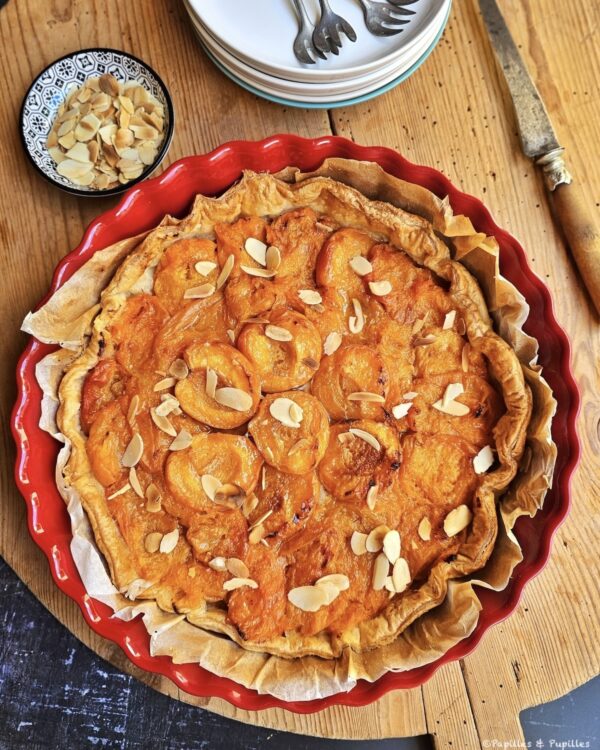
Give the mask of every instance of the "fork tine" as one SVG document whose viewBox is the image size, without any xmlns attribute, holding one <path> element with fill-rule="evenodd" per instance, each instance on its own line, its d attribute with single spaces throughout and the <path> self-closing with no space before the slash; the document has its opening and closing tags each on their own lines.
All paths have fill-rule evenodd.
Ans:
<svg viewBox="0 0 600 750">
<path fill-rule="evenodd" d="M 329 28 L 329 36 L 331 41 L 335 46 L 340 47 L 342 46 L 342 42 L 339 31 L 339 24 L 332 24 Z"/>
<path fill-rule="evenodd" d="M 355 42 L 357 38 L 357 35 L 354 29 L 349 22 L 342 18 L 340 26 L 343 32 L 351 42 Z"/>
</svg>

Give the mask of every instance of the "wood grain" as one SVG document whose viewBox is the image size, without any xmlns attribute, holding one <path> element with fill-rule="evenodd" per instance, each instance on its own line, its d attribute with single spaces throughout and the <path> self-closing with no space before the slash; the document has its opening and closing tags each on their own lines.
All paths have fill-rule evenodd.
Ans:
<svg viewBox="0 0 600 750">
<path fill-rule="evenodd" d="M 559 231 L 554 227 L 540 176 L 520 152 L 510 100 L 493 58 L 475 0 L 457 0 L 440 46 L 416 74 L 397 89 L 370 103 L 330 112 L 287 109 L 244 92 L 219 73 L 200 52 L 180 3 L 175 0 L 78 0 L 12 0 L 0 13 L 0 164 L 0 258 L 3 284 L 0 299 L 5 335 L 0 338 L 2 441 L 0 528 L 0 552 L 42 602 L 87 645 L 116 666 L 166 694 L 242 721 L 298 732 L 331 737 L 376 738 L 431 733 L 438 748 L 477 748 L 485 740 L 521 740 L 518 712 L 526 707 L 556 698 L 600 671 L 598 557 L 595 552 L 600 523 L 597 511 L 600 494 L 600 328 Z M 52 60 L 74 49 L 101 45 L 122 48 L 145 58 L 168 83 L 176 110 L 176 132 L 166 165 L 186 154 L 206 152 L 228 139 L 252 139 L 286 131 L 312 137 L 333 131 L 362 143 L 392 146 L 413 161 L 437 167 L 462 189 L 483 199 L 500 225 L 520 239 L 534 268 L 550 287 L 559 319 L 573 342 L 573 366 L 584 397 L 579 423 L 583 459 L 573 482 L 573 510 L 556 536 L 549 565 L 527 588 L 513 617 L 489 631 L 473 655 L 438 672 L 422 689 L 396 692 L 363 709 L 334 708 L 311 716 L 296 716 L 280 710 L 249 714 L 217 699 L 200 700 L 181 693 L 171 682 L 135 669 L 120 650 L 88 630 L 76 606 L 55 587 L 42 554 L 28 537 L 23 505 L 12 480 L 14 450 L 7 427 L 14 396 L 14 364 L 27 340 L 17 332 L 24 315 L 46 291 L 55 265 L 78 242 L 87 223 L 115 201 L 74 199 L 48 186 L 28 166 L 19 141 L 17 121 L 21 99 L 34 75 Z M 546 103 L 587 206 L 597 217 L 600 204 L 600 160 L 596 142 L 600 108 L 600 5 L 583 0 L 501 0 L 502 10 Z"/>
</svg>

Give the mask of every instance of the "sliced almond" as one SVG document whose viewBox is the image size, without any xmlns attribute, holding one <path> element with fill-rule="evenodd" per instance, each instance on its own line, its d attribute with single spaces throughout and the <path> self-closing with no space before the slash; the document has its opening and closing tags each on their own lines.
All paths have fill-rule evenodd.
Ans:
<svg viewBox="0 0 600 750">
<path fill-rule="evenodd" d="M 225 506 L 232 509 L 240 507 L 246 496 L 245 490 L 237 485 L 232 483 L 227 483 L 220 486 L 216 491 L 213 499 L 217 504 Z"/>
<path fill-rule="evenodd" d="M 129 482 L 106 498 L 109 500 L 116 498 L 116 497 L 126 493 L 128 491 L 132 489 L 130 484 Z"/>
<path fill-rule="evenodd" d="M 271 416 L 285 426 L 295 429 L 299 429 L 301 419 L 297 420 L 292 417 L 292 408 L 296 416 L 300 415 L 297 409 L 300 409 L 301 418 L 303 417 L 302 411 L 298 405 L 289 398 L 279 397 L 274 400 L 270 405 L 269 409 Z"/>
<path fill-rule="evenodd" d="M 323 350 L 325 355 L 330 355 L 334 353 L 340 346 L 342 342 L 342 337 L 337 331 L 332 331 L 326 336 L 323 346 Z"/>
<path fill-rule="evenodd" d="M 416 320 L 415 320 L 412 326 L 411 332 L 414 335 L 420 332 L 424 326 L 425 324 L 425 318 L 420 318 Z"/>
<path fill-rule="evenodd" d="M 86 142 L 90 140 L 94 137 L 102 122 L 92 113 L 90 113 L 82 117 L 74 130 L 75 137 L 77 141 Z"/>
<path fill-rule="evenodd" d="M 244 587 L 248 587 L 254 589 L 258 589 L 258 584 L 255 580 L 248 578 L 243 578 L 239 577 L 237 578 L 233 578 L 224 582 L 223 587 L 224 591 L 232 591 Z"/>
<path fill-rule="evenodd" d="M 442 400 L 439 400 L 432 404 L 433 408 L 452 416 L 465 416 L 469 414 L 470 410 L 468 406 L 456 401 L 450 401 L 448 404 L 444 405 Z"/>
<path fill-rule="evenodd" d="M 259 239 L 252 237 L 246 239 L 244 246 L 244 249 L 253 260 L 264 267 L 267 265 L 266 260 L 267 245 Z"/>
<path fill-rule="evenodd" d="M 374 483 L 369 489 L 367 493 L 366 500 L 367 505 L 370 510 L 374 510 L 376 503 L 378 491 L 378 486 Z"/>
<path fill-rule="evenodd" d="M 146 551 L 151 554 L 158 552 L 163 536 L 163 534 L 159 532 L 151 532 L 145 537 L 144 542 L 144 547 Z"/>
<path fill-rule="evenodd" d="M 216 493 L 222 485 L 222 482 L 216 477 L 212 475 L 208 474 L 203 474 L 201 477 L 201 484 L 204 491 L 210 500 L 214 501 Z"/>
<path fill-rule="evenodd" d="M 141 143 L 138 147 L 138 154 L 141 161 L 144 165 L 148 166 L 152 164 L 156 159 L 157 155 L 157 148 L 147 143 Z"/>
<path fill-rule="evenodd" d="M 130 424 L 134 421 L 138 414 L 139 408 L 140 399 L 138 394 L 134 394 L 130 401 L 127 415 L 127 419 Z"/>
<path fill-rule="evenodd" d="M 141 435 L 137 432 L 135 432 L 126 448 L 121 461 L 123 466 L 129 468 L 137 465 L 141 458 L 144 450 L 144 443 Z"/>
<path fill-rule="evenodd" d="M 222 557 L 216 557 L 211 559 L 208 564 L 210 568 L 216 571 L 221 572 L 225 572 L 227 569 L 227 562 L 226 558 Z"/>
<path fill-rule="evenodd" d="M 459 318 L 456 323 L 456 332 L 461 336 L 465 335 L 466 333 L 466 323 L 464 319 L 465 318 Z"/>
<path fill-rule="evenodd" d="M 310 441 L 306 438 L 301 438 L 290 448 L 288 452 L 288 456 L 292 456 L 301 450 L 309 450 L 311 445 Z"/>
<path fill-rule="evenodd" d="M 252 408 L 253 402 L 252 396 L 248 393 L 240 389 L 231 387 L 224 387 L 216 389 L 214 396 L 214 400 L 218 403 L 239 412 L 247 412 Z"/>
<path fill-rule="evenodd" d="M 266 253 L 266 265 L 267 269 L 273 271 L 277 271 L 281 264 L 281 253 L 280 249 L 276 246 L 268 246 Z"/>
<path fill-rule="evenodd" d="M 91 172 L 93 165 L 89 161 L 86 163 L 67 158 L 57 165 L 57 172 L 61 175 L 72 181 L 79 180 Z"/>
<path fill-rule="evenodd" d="M 372 272 L 373 268 L 372 264 L 364 256 L 359 255 L 351 257 L 349 264 L 354 272 L 361 277 L 366 275 Z"/>
<path fill-rule="evenodd" d="M 215 285 L 208 283 L 207 283 L 194 287 L 186 289 L 183 295 L 184 299 L 202 299 L 207 298 L 211 296 L 215 293 L 216 289 Z"/>
<path fill-rule="evenodd" d="M 163 432 L 172 437 L 177 437 L 177 432 L 175 428 L 168 418 L 157 412 L 156 408 L 152 408 L 150 411 L 151 418 L 156 427 Z"/>
<path fill-rule="evenodd" d="M 170 532 L 169 532 L 162 537 L 160 544 L 159 551 L 164 554 L 168 554 L 172 552 L 175 548 L 178 542 L 179 538 L 179 530 L 180 529 L 176 528 Z"/>
<path fill-rule="evenodd" d="M 298 291 L 298 295 L 302 302 L 308 305 L 317 305 L 322 303 L 322 296 L 318 291 L 314 290 L 307 289 L 303 289 Z"/>
<path fill-rule="evenodd" d="M 432 529 L 430 520 L 426 517 L 423 517 L 420 522 L 418 528 L 418 534 L 420 538 L 424 541 L 430 541 L 431 537 L 431 531 Z"/>
<path fill-rule="evenodd" d="M 146 489 L 145 498 L 146 496 L 146 510 L 151 513 L 156 513 L 160 511 L 162 507 L 162 500 L 160 492 L 157 486 L 153 483 L 150 483 Z"/>
<path fill-rule="evenodd" d="M 255 267 L 251 267 L 244 265 L 239 266 L 243 271 L 249 275 L 264 278 L 273 278 L 277 273 L 273 270 L 269 270 L 265 268 Z"/>
<path fill-rule="evenodd" d="M 408 401 L 412 401 L 413 400 L 419 395 L 418 392 L 412 391 L 411 391 L 404 394 L 403 393 L 403 398 Z"/>
<path fill-rule="evenodd" d="M 186 430 L 182 429 L 172 443 L 170 444 L 169 449 L 171 451 L 177 451 L 186 449 L 191 446 L 192 441 L 192 437 L 190 433 Z"/>
<path fill-rule="evenodd" d="M 396 593 L 402 593 L 407 588 L 411 581 L 410 571 L 407 560 L 401 557 L 395 562 L 392 573 L 392 579 Z"/>
<path fill-rule="evenodd" d="M 400 419 L 406 417 L 408 413 L 413 405 L 410 401 L 409 403 L 401 403 L 396 405 L 392 407 L 392 414 L 395 419 Z"/>
<path fill-rule="evenodd" d="M 276 341 L 287 342 L 291 341 L 293 338 L 292 333 L 285 328 L 273 325 L 267 325 L 265 328 L 265 336 Z"/>
<path fill-rule="evenodd" d="M 349 317 L 349 329 L 351 333 L 355 334 L 359 333 L 364 329 L 365 319 L 360 301 L 353 297 L 352 301 L 354 316 Z"/>
<path fill-rule="evenodd" d="M 215 398 L 216 390 L 218 382 L 218 377 L 216 371 L 211 368 L 207 367 L 206 370 L 206 374 L 205 391 L 208 396 L 213 399 Z"/>
<path fill-rule="evenodd" d="M 327 596 L 326 590 L 317 586 L 301 586 L 291 589 L 288 593 L 288 600 L 296 607 L 303 611 L 310 612 L 315 612 L 326 604 Z"/>
<path fill-rule="evenodd" d="M 217 268 L 217 264 L 215 262 L 207 261 L 198 261 L 194 267 L 196 272 L 205 277 L 209 275 L 213 271 Z"/>
<path fill-rule="evenodd" d="M 67 159 L 74 159 L 74 160 L 88 165 L 88 169 L 91 166 L 91 162 L 89 150 L 89 146 L 83 143 L 78 142 L 71 148 L 67 151 L 65 155 Z"/>
<path fill-rule="evenodd" d="M 396 593 L 394 585 L 392 576 L 388 575 L 385 580 L 384 584 L 384 588 L 391 593 L 394 594 Z"/>
<path fill-rule="evenodd" d="M 444 394 L 442 398 L 442 404 L 446 407 L 452 400 L 453 402 L 456 398 L 464 393 L 464 387 L 462 383 L 449 383 L 446 388 Z"/>
<path fill-rule="evenodd" d="M 231 343 L 234 344 L 235 342 L 235 331 L 232 329 L 227 329 L 226 333 Z"/>
<path fill-rule="evenodd" d="M 392 291 L 392 287 L 391 283 L 387 280 L 383 280 L 379 281 L 373 281 L 369 282 L 369 288 L 372 294 L 376 296 L 384 296 L 388 294 Z"/>
<path fill-rule="evenodd" d="M 230 254 L 226 260 L 217 278 L 216 283 L 216 289 L 218 290 L 222 288 L 228 279 L 233 269 L 235 260 L 234 255 Z"/>
<path fill-rule="evenodd" d="M 66 150 L 71 148 L 75 145 L 76 141 L 77 143 L 73 130 L 58 139 L 58 143 Z"/>
<path fill-rule="evenodd" d="M 350 428 L 349 431 L 351 434 L 361 439 L 366 442 L 371 446 L 377 451 L 381 451 L 381 446 L 378 440 L 370 433 L 364 430 L 357 428 Z"/>
<path fill-rule="evenodd" d="M 245 518 L 248 518 L 254 511 L 258 505 L 259 501 L 257 496 L 253 494 L 249 495 L 246 495 L 242 503 L 241 509 L 243 514 Z"/>
<path fill-rule="evenodd" d="M 74 129 L 76 122 L 75 116 L 61 123 L 56 134 L 57 136 L 57 142 L 61 138 L 69 133 Z"/>
<path fill-rule="evenodd" d="M 155 393 L 157 392 L 168 389 L 174 386 L 176 382 L 175 378 L 171 377 L 166 377 L 156 383 L 153 389 Z"/>
<path fill-rule="evenodd" d="M 325 581 L 321 583 L 317 582 L 315 585 L 319 588 L 325 592 L 326 596 L 324 606 L 328 606 L 338 597 L 340 593 L 340 589 L 336 587 L 333 583 Z"/>
<path fill-rule="evenodd" d="M 364 402 L 377 403 L 385 403 L 385 398 L 379 394 L 374 393 L 370 392 L 364 392 L 354 392 L 348 395 L 347 398 L 348 401 Z"/>
<path fill-rule="evenodd" d="M 444 523 L 444 531 L 448 537 L 452 537 L 464 530 L 470 523 L 473 517 L 473 515 L 470 509 L 467 505 L 462 504 L 450 511 L 445 518 Z"/>
<path fill-rule="evenodd" d="M 323 584 L 330 583 L 336 587 L 339 591 L 343 591 L 349 589 L 350 583 L 348 576 L 344 574 L 335 573 L 326 575 L 318 579 L 314 584 L 318 586 Z"/>
<path fill-rule="evenodd" d="M 426 346 L 431 344 L 435 342 L 438 337 L 434 334 L 429 334 L 425 336 L 418 336 L 414 338 L 412 343 L 414 347 Z"/>
<path fill-rule="evenodd" d="M 144 492 L 142 488 L 138 477 L 137 472 L 135 467 L 131 467 L 129 473 L 129 482 L 132 488 L 137 495 L 142 498 L 144 497 Z"/>
<path fill-rule="evenodd" d="M 184 359 L 178 358 L 171 364 L 168 371 L 170 375 L 179 380 L 185 379 L 189 373 L 189 368 Z"/>
<path fill-rule="evenodd" d="M 473 459 L 473 467 L 476 474 L 483 474 L 493 465 L 495 458 L 491 446 L 485 445 Z"/>
<path fill-rule="evenodd" d="M 452 310 L 446 314 L 444 320 L 442 328 L 445 330 L 452 329 L 454 325 L 456 317 L 456 310 Z"/>
<path fill-rule="evenodd" d="M 113 97 L 117 96 L 120 92 L 120 88 L 119 83 L 115 77 L 109 74 L 104 74 L 99 77 L 99 86 L 101 91 Z"/>
<path fill-rule="evenodd" d="M 385 581 L 389 573 L 389 562 L 385 554 L 381 553 L 375 559 L 372 578 L 372 588 L 377 591 L 384 589 Z"/>
<path fill-rule="evenodd" d="M 292 420 L 297 423 L 301 423 L 303 421 L 304 415 L 303 409 L 295 402 L 293 401 L 289 408 L 289 413 Z"/>
<path fill-rule="evenodd" d="M 401 546 L 401 540 L 399 532 L 393 529 L 386 533 L 383 539 L 383 551 L 390 563 L 393 566 L 400 556 Z"/>
<path fill-rule="evenodd" d="M 252 524 L 252 527 L 262 526 L 265 520 L 266 521 L 273 513 L 274 511 L 275 510 L 271 509 L 266 512 L 260 517 Z"/>
<path fill-rule="evenodd" d="M 375 553 L 381 550 L 383 546 L 383 539 L 390 529 L 385 525 L 379 525 L 372 530 L 367 536 L 365 544 L 367 552 Z"/>
<path fill-rule="evenodd" d="M 359 557 L 367 552 L 366 546 L 367 534 L 361 533 L 363 532 L 354 531 L 351 537 L 350 545 L 353 553 Z"/>
<path fill-rule="evenodd" d="M 266 534 L 266 530 L 263 525 L 259 525 L 254 527 L 250 530 L 248 538 L 249 544 L 253 545 L 257 544 L 263 540 Z"/>
<path fill-rule="evenodd" d="M 469 359 L 470 345 L 467 343 L 465 343 L 462 349 L 461 356 L 461 368 L 465 373 L 469 371 Z"/>
<path fill-rule="evenodd" d="M 53 147 L 48 147 L 48 151 L 50 155 L 56 164 L 59 164 L 66 159 L 66 157 L 62 150 L 57 146 Z"/>
<path fill-rule="evenodd" d="M 249 578 L 249 570 L 245 563 L 241 560 L 237 558 L 228 558 L 226 561 L 226 567 L 228 572 L 232 575 L 238 578 Z"/>
</svg>

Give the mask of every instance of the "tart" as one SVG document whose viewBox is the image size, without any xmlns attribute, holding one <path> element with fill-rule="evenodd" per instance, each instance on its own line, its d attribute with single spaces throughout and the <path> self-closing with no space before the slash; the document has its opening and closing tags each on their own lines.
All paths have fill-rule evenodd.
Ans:
<svg viewBox="0 0 600 750">
<path fill-rule="evenodd" d="M 131 598 L 154 602 L 165 612 L 178 613 L 203 631 L 223 634 L 246 650 L 288 658 L 310 656 L 336 659 L 349 650 L 360 655 L 393 643 L 413 623 L 445 601 L 449 585 L 484 569 L 498 536 L 498 506 L 519 469 L 532 412 L 532 396 L 514 349 L 494 331 L 484 297 L 474 276 L 456 259 L 428 219 L 374 199 L 332 177 L 310 176 L 295 183 L 266 174 L 246 173 L 243 180 L 219 199 L 198 196 L 188 218 L 164 224 L 123 257 L 95 309 L 88 339 L 61 379 L 57 422 L 71 449 L 63 473 L 64 488 L 81 500 L 115 586 Z"/>
</svg>

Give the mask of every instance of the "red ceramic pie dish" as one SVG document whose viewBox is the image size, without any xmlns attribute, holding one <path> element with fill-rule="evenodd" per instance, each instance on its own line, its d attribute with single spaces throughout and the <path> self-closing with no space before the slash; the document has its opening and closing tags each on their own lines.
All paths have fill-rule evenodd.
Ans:
<svg viewBox="0 0 600 750">
<path fill-rule="evenodd" d="M 195 664 L 175 665 L 169 657 L 150 655 L 149 636 L 140 618 L 127 623 L 112 617 L 112 610 L 87 595 L 70 552 L 71 533 L 69 516 L 53 480 L 59 444 L 38 426 L 42 394 L 35 378 L 35 364 L 55 348 L 32 339 L 20 359 L 17 370 L 18 397 L 12 416 L 12 428 L 17 447 L 16 482 L 27 503 L 30 534 L 49 559 L 51 571 L 57 586 L 78 603 L 91 629 L 121 646 L 131 661 L 141 668 L 167 676 L 184 691 L 199 696 L 220 697 L 241 708 L 251 710 L 279 707 L 306 714 L 334 705 L 365 706 L 391 690 L 421 686 L 443 664 L 459 659 L 473 650 L 489 627 L 507 617 L 516 607 L 525 583 L 538 573 L 549 558 L 552 535 L 569 510 L 570 479 L 580 454 L 575 425 L 579 404 L 579 394 L 569 366 L 570 352 L 567 337 L 556 321 L 548 289 L 527 265 L 525 253 L 517 241 L 495 224 L 489 212 L 479 200 L 456 189 L 440 172 L 428 167 L 414 165 L 395 152 L 384 147 L 363 147 L 341 138 L 329 136 L 311 140 L 291 135 L 278 135 L 259 142 L 235 141 L 223 145 L 207 155 L 189 157 L 178 161 L 157 178 L 146 181 L 129 191 L 115 208 L 102 214 L 89 226 L 79 246 L 61 261 L 55 272 L 49 294 L 57 290 L 95 251 L 156 226 L 165 214 L 185 216 L 196 194 L 219 195 L 247 170 L 274 172 L 292 164 L 306 171 L 316 169 L 327 157 L 340 157 L 377 162 L 389 173 L 427 188 L 440 197 L 448 195 L 454 212 L 467 215 L 477 230 L 496 237 L 500 246 L 500 267 L 502 275 L 514 283 L 532 308 L 523 329 L 540 342 L 539 361 L 559 403 L 552 430 L 558 453 L 553 489 L 548 493 L 542 510 L 533 518 L 521 517 L 514 530 L 525 555 L 504 591 L 476 589 L 483 608 L 475 631 L 432 664 L 405 672 L 388 673 L 372 684 L 361 680 L 351 691 L 308 702 L 287 702 L 250 690 L 226 678 L 215 676 Z"/>
</svg>

